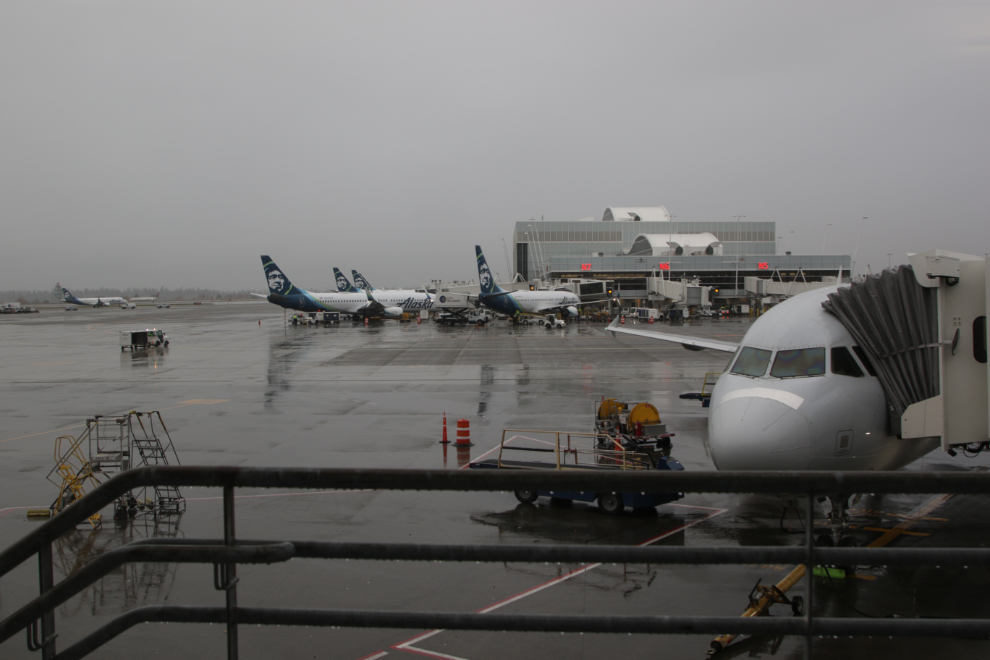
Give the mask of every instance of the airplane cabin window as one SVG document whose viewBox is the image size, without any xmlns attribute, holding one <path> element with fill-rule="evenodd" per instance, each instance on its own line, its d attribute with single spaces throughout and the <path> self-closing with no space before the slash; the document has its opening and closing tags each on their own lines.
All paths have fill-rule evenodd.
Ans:
<svg viewBox="0 0 990 660">
<path fill-rule="evenodd" d="M 825 351 L 824 347 L 777 351 L 771 371 L 771 376 L 779 378 L 805 377 L 823 375 L 825 371 Z"/>
<path fill-rule="evenodd" d="M 739 351 L 739 355 L 730 373 L 756 377 L 765 375 L 772 351 L 750 347 L 744 347 Z"/>
<path fill-rule="evenodd" d="M 859 346 L 853 346 L 853 350 L 856 354 L 860 361 L 866 368 L 870 376 L 874 377 L 878 376 L 871 362 L 867 358 L 864 350 Z"/>
<path fill-rule="evenodd" d="M 986 364 L 988 360 L 987 329 L 987 321 L 986 316 L 980 316 L 975 319 L 973 325 L 974 347 L 974 358 L 980 363 Z"/>
<path fill-rule="evenodd" d="M 864 373 L 846 347 L 833 347 L 831 350 L 831 372 L 834 374 L 855 377 L 863 377 Z"/>
</svg>

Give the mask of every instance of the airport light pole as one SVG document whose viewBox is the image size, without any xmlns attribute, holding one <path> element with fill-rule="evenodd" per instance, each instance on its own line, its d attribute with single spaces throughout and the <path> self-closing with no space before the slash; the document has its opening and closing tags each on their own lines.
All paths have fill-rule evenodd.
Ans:
<svg viewBox="0 0 990 660">
<path fill-rule="evenodd" d="M 861 233 L 863 225 L 868 218 L 867 216 L 863 216 L 861 221 L 857 235 L 857 239 L 854 251 L 852 267 L 852 276 L 856 275 L 855 274 L 856 261 L 858 253 L 858 248 L 860 240 Z"/>
<path fill-rule="evenodd" d="M 740 256 L 738 253 L 736 256 L 735 270 L 735 274 L 734 295 L 738 298 L 738 275 Z M 738 246 L 739 243 L 740 229 L 740 219 L 745 218 L 745 215 L 736 215 L 735 217 L 737 221 L 737 229 L 735 238 Z"/>
</svg>

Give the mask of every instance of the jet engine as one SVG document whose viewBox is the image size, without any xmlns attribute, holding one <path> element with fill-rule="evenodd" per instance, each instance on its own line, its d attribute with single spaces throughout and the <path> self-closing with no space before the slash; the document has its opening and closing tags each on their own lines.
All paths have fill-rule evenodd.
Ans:
<svg viewBox="0 0 990 660">
<path fill-rule="evenodd" d="M 400 318 L 403 313 L 403 308 L 399 307 L 385 307 L 384 312 L 385 318 Z"/>
<path fill-rule="evenodd" d="M 570 316 L 575 317 L 579 316 L 578 315 L 578 310 L 576 307 L 572 306 L 567 306 L 566 309 Z"/>
</svg>

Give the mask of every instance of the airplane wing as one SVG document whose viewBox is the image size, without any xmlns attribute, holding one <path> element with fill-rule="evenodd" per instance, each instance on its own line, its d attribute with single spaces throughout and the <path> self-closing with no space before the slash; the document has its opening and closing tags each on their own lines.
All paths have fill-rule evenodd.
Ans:
<svg viewBox="0 0 990 660">
<path fill-rule="evenodd" d="M 268 297 L 269 296 L 265 295 L 254 293 L 253 292 L 249 295 L 259 298 L 267 299 Z"/>
<path fill-rule="evenodd" d="M 370 287 L 365 289 L 366 294 L 368 299 L 368 303 L 360 308 L 360 311 L 374 315 L 380 315 L 384 314 L 384 306 L 373 297 Z"/>
<path fill-rule="evenodd" d="M 665 341 L 679 343 L 689 350 L 696 350 L 709 349 L 724 352 L 734 353 L 740 346 L 736 343 L 692 337 L 676 334 L 632 329 L 619 325 L 618 315 L 606 329 L 612 332 L 616 332 Z"/>
</svg>

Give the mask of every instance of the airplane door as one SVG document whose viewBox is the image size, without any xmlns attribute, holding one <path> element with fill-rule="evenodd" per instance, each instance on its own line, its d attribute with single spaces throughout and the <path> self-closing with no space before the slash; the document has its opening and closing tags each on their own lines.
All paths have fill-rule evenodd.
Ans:
<svg viewBox="0 0 990 660">
<path fill-rule="evenodd" d="M 853 442 L 854 434 L 853 430 L 842 430 L 837 433 L 835 447 L 835 457 L 848 455 L 851 451 Z"/>
</svg>

